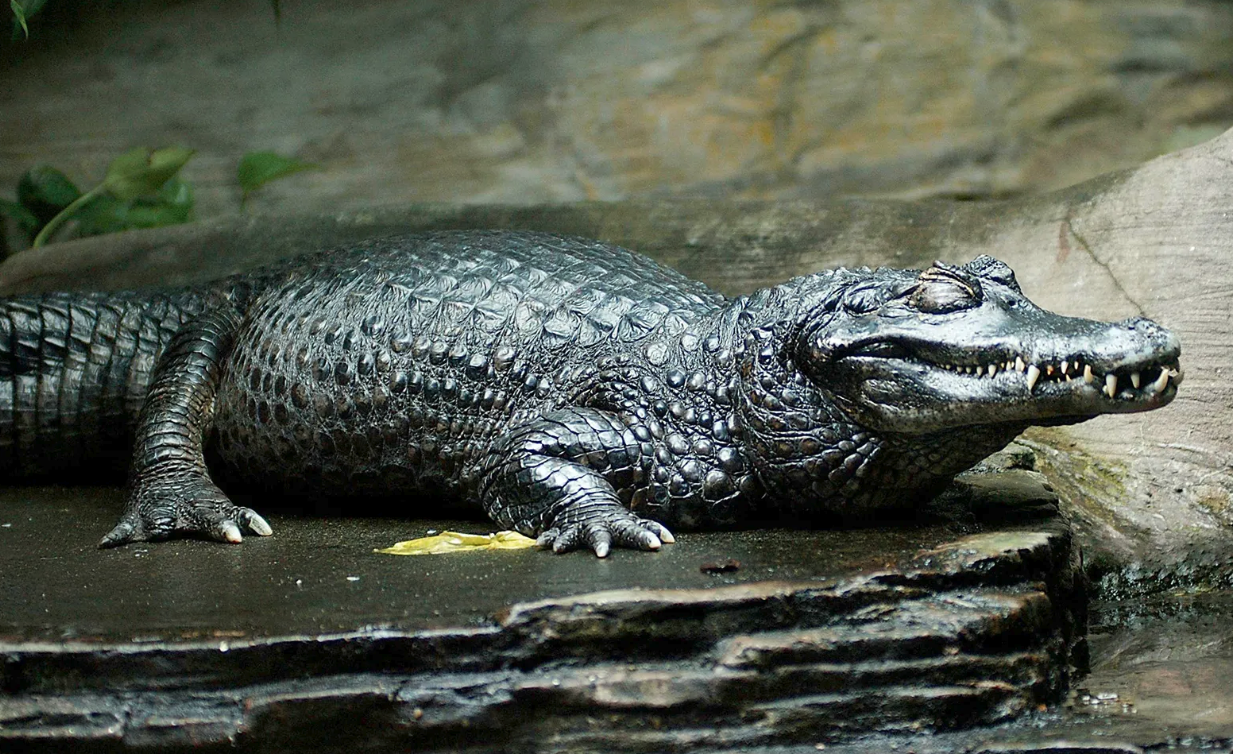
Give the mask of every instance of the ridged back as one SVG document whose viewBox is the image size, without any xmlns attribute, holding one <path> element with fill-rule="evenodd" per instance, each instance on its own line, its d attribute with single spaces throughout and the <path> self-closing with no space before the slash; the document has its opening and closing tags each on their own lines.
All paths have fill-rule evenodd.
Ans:
<svg viewBox="0 0 1233 754">
<path fill-rule="evenodd" d="M 123 474 L 129 462 L 134 427 L 156 360 L 182 323 L 201 309 L 200 295 L 186 292 L 49 293 L 0 300 L 0 479 L 47 477 L 63 470 L 87 468 L 97 473 L 100 481 Z"/>
</svg>

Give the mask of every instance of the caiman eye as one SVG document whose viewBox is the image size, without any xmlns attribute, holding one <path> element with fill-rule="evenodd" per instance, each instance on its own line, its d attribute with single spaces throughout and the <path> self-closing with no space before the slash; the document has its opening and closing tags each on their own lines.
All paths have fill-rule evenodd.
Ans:
<svg viewBox="0 0 1233 754">
<path fill-rule="evenodd" d="M 935 265 L 923 272 L 918 279 L 917 285 L 910 295 L 908 301 L 911 306 L 925 313 L 941 314 L 975 306 L 981 302 L 982 294 L 979 285 L 967 271 L 935 261 Z"/>
<path fill-rule="evenodd" d="M 1021 291 L 1013 271 L 1010 267 L 1001 261 L 987 255 L 980 255 L 964 266 L 965 269 L 978 276 L 1002 284 L 1016 291 Z"/>
</svg>

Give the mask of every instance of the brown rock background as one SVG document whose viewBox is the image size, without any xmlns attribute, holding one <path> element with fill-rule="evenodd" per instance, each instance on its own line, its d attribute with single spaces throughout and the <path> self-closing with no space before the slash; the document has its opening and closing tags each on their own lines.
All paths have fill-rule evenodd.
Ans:
<svg viewBox="0 0 1233 754">
<path fill-rule="evenodd" d="M 273 149 L 317 162 L 325 169 L 268 188 L 252 200 L 252 210 L 321 212 L 403 202 L 547 202 L 689 194 L 733 198 L 813 198 L 837 193 L 913 197 L 989 197 L 1055 188 L 1213 137 L 1233 122 L 1233 5 L 1219 0 L 1128 2 L 1117 0 L 868 0 L 817 3 L 510 0 L 487 2 L 284 2 L 278 24 L 269 1 L 89 3 L 52 0 L 30 42 L 6 42 L 0 52 L 0 195 L 10 195 L 18 176 L 35 162 L 53 163 L 84 184 L 99 179 L 109 159 L 129 147 L 180 143 L 200 151 L 185 173 L 196 185 L 200 218 L 239 208 L 235 163 L 246 150 Z"/>
</svg>

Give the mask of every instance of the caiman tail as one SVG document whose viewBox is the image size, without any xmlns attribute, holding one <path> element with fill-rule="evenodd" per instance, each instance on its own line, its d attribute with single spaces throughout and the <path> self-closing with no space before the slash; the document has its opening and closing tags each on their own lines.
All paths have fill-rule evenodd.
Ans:
<svg viewBox="0 0 1233 754">
<path fill-rule="evenodd" d="M 156 360 L 183 322 L 201 309 L 202 295 L 186 291 L 101 293 L 47 293 L 0 299 L 0 480 L 43 478 L 53 480 L 56 473 L 72 469 L 87 469 L 95 473 L 85 478 L 111 480 L 124 473 L 130 460 L 133 431 Z"/>
</svg>

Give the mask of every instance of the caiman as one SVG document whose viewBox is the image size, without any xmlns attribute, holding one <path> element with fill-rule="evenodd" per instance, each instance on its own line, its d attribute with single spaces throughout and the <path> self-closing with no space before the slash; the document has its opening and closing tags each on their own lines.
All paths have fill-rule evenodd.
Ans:
<svg viewBox="0 0 1233 754">
<path fill-rule="evenodd" d="M 1029 426 L 1079 422 L 1100 414 L 1151 410 L 1170 403 L 1182 378 L 1179 341 L 1167 329 L 1143 317 L 1107 323 L 1044 312 L 1025 297 L 1008 266 L 986 255 L 960 266 L 938 262 L 925 270 L 835 268 L 731 299 L 633 252 L 595 241 L 539 233 L 478 231 L 403 235 L 310 255 L 207 285 L 163 291 L 26 295 L 0 301 L 0 472 L 5 479 L 99 479 L 128 470 L 128 503 L 101 547 L 187 535 L 234 543 L 272 530 L 258 512 L 234 504 L 219 487 L 298 498 L 396 501 L 400 516 L 427 518 L 462 503 L 558 552 L 585 548 L 602 557 L 614 546 L 653 550 L 673 541 L 672 529 L 733 527 L 785 517 L 822 526 L 916 505 Z"/>
</svg>

